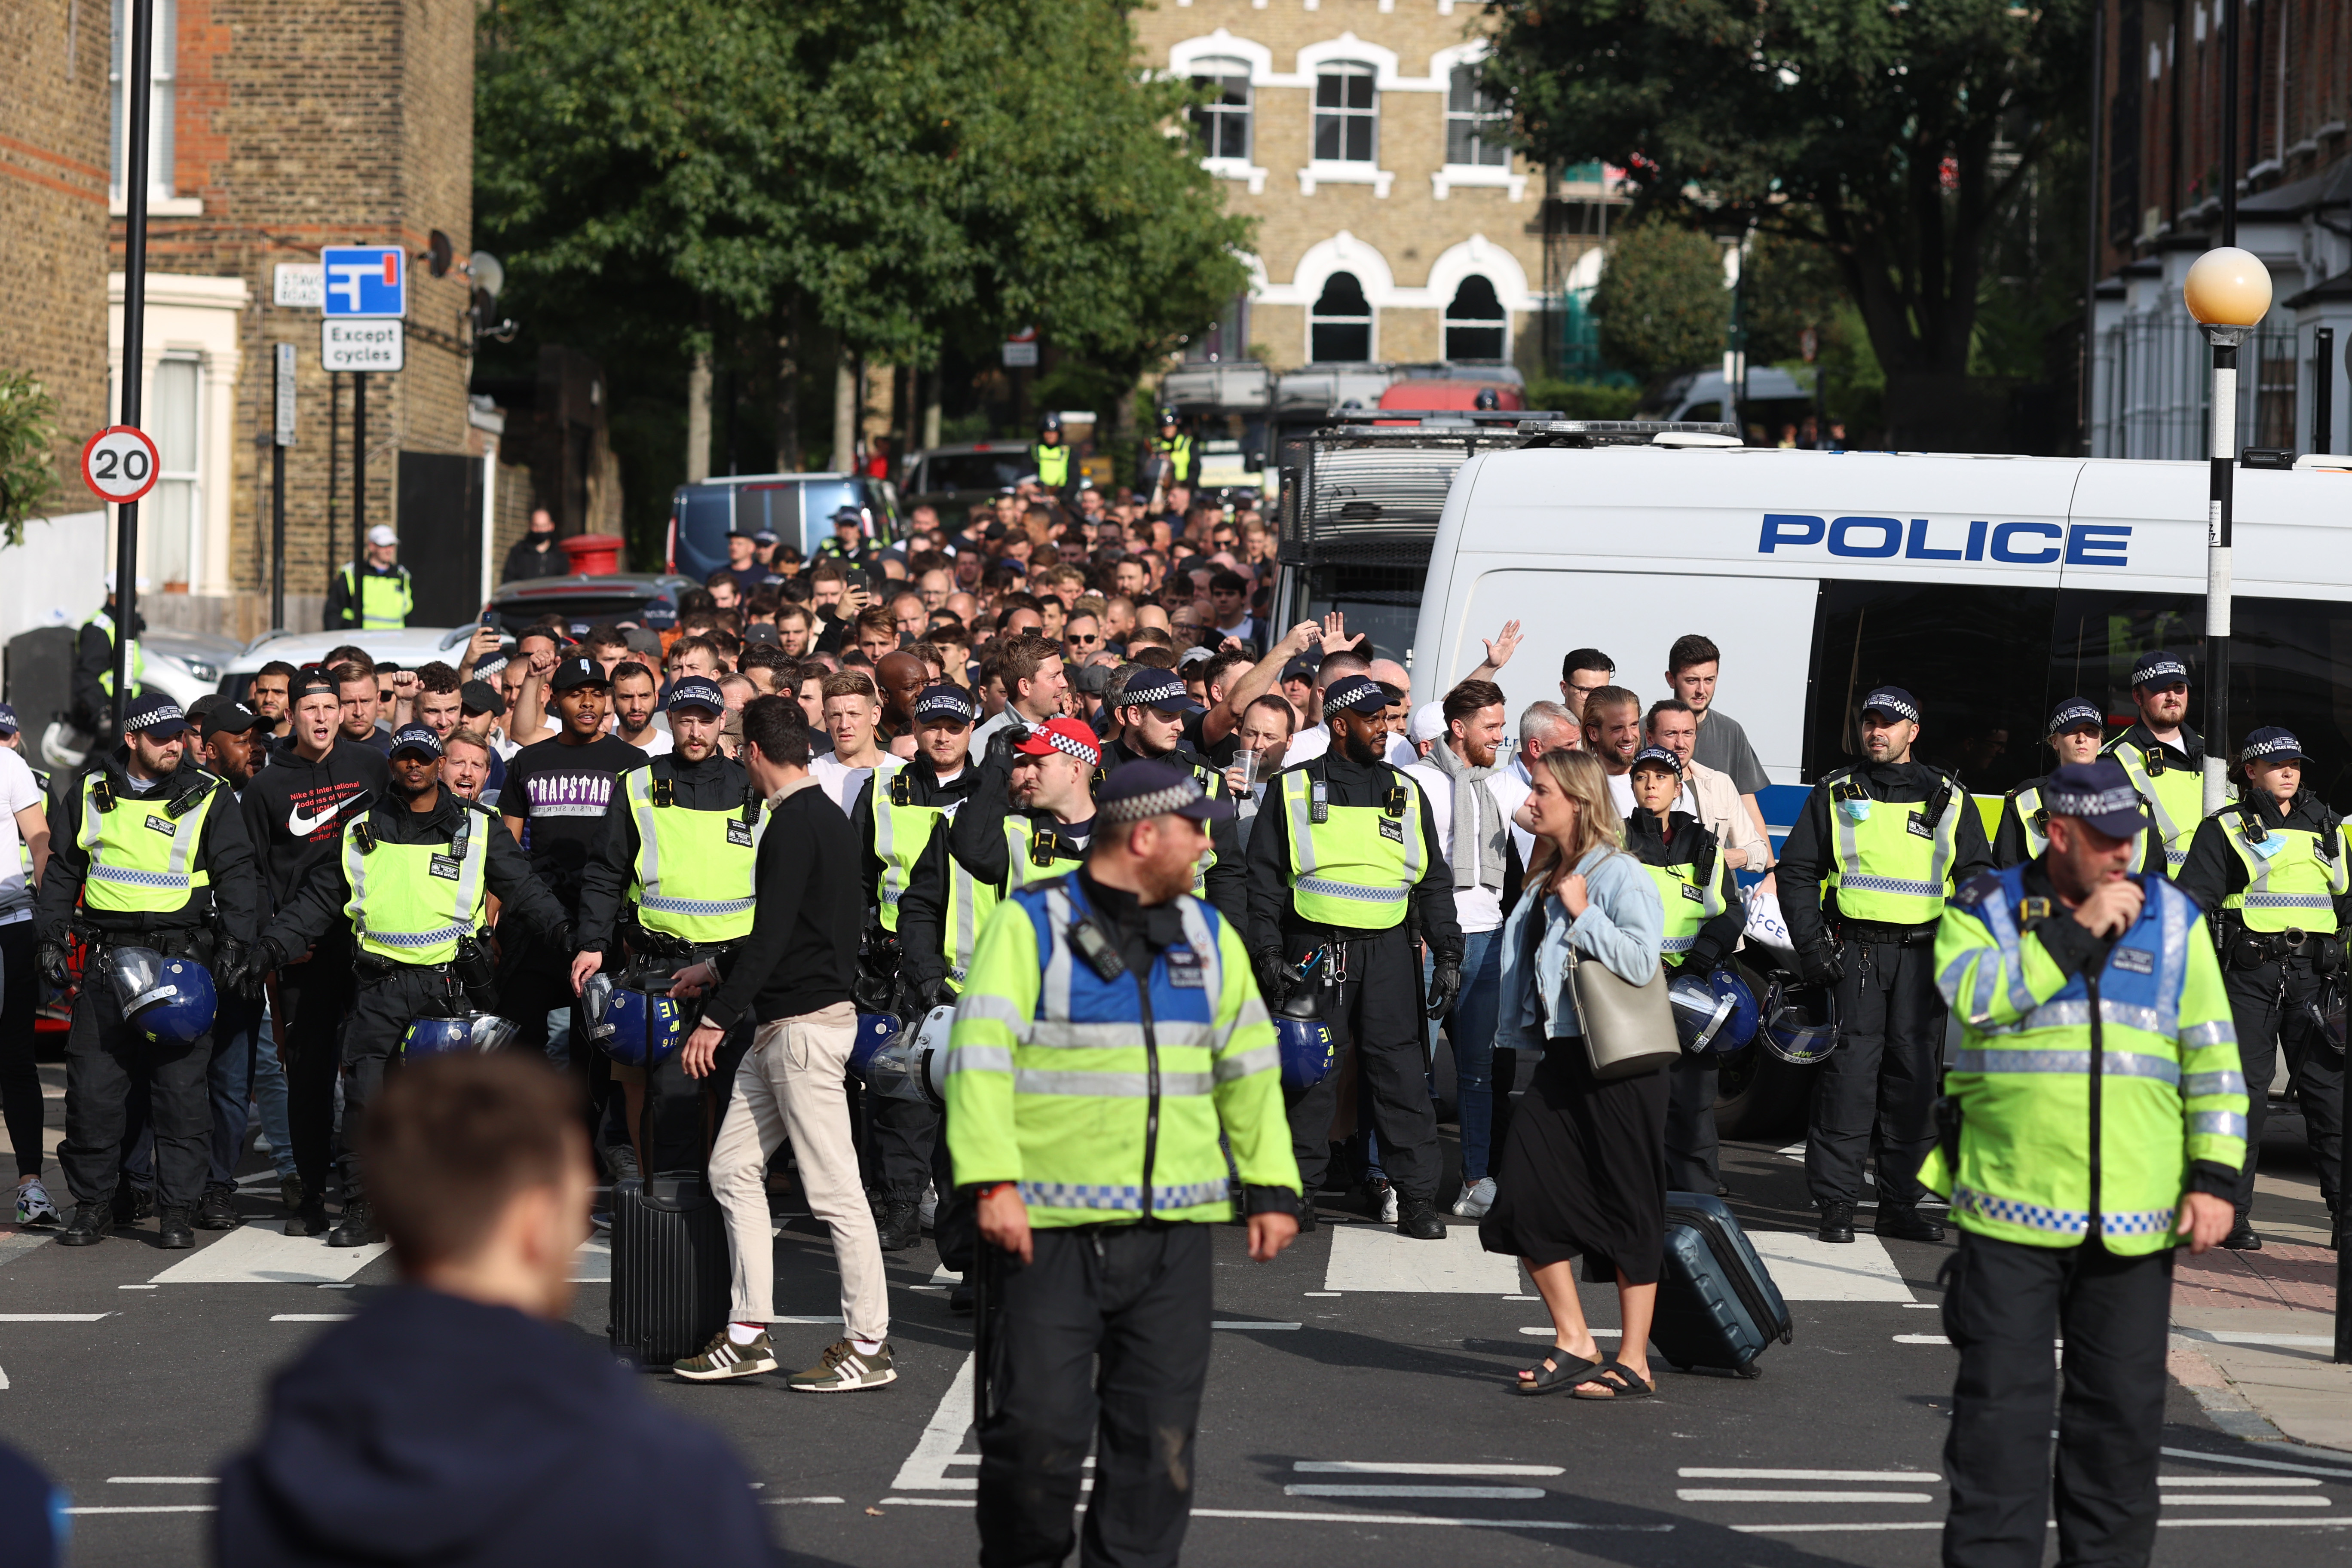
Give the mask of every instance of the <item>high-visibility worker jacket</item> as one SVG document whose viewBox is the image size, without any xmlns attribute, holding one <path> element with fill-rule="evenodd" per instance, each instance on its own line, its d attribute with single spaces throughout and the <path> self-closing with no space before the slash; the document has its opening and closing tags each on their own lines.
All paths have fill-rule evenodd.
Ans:
<svg viewBox="0 0 2352 1568">
<path fill-rule="evenodd" d="M 1681 812 L 1670 812 L 1671 840 L 1662 839 L 1655 814 L 1638 809 L 1626 825 L 1626 847 L 1656 885 L 1664 910 L 1664 930 L 1660 953 L 1670 970 L 1681 965 L 1704 945 L 1705 968 L 1729 956 L 1738 939 L 1741 921 L 1737 915 L 1736 889 L 1716 838 L 1696 818 Z"/>
<path fill-rule="evenodd" d="M 2335 935 L 2336 899 L 2352 889 L 2352 855 L 2347 855 L 2342 822 L 2322 807 L 2315 827 L 2305 826 L 2305 813 L 2290 818 L 2285 826 L 2270 826 L 2252 801 L 2239 801 L 2216 811 L 2211 820 L 2245 869 L 2246 885 L 2219 900 L 2250 932 L 2271 933 L 2294 929 Z"/>
<path fill-rule="evenodd" d="M 1401 770 L 1389 769 L 1394 782 L 1381 808 L 1332 806 L 1326 803 L 1324 783 L 1309 765 L 1280 773 L 1280 808 L 1290 853 L 1290 886 L 1294 910 L 1301 921 L 1350 930 L 1382 931 L 1398 927 L 1405 919 L 1411 889 L 1422 876 L 1423 849 L 1420 787 Z"/>
<path fill-rule="evenodd" d="M 135 692 L 143 683 L 143 650 L 138 639 L 134 637 L 129 641 L 125 653 L 125 668 L 129 684 Z M 82 624 L 84 627 L 96 626 L 103 632 L 111 647 L 117 636 L 117 626 L 110 616 L 102 609 L 94 613 Z M 111 663 L 100 677 L 100 689 L 110 700 L 115 690 Z"/>
<path fill-rule="evenodd" d="M 1936 921 L 1951 892 L 1960 814 L 1975 808 L 1964 791 L 1950 778 L 1925 803 L 1896 803 L 1874 799 L 1842 769 L 1822 781 L 1829 795 L 1832 831 L 1831 868 L 1822 880 L 1825 897 L 1833 891 L 1842 918 L 1871 925 L 1916 926 Z"/>
<path fill-rule="evenodd" d="M 2136 724 L 2108 742 L 2102 752 L 2116 758 L 2149 807 L 2157 836 L 2164 846 L 2167 876 L 2178 876 L 2203 813 L 2203 775 L 2197 761 L 2202 754 L 2201 742 L 2185 727 L 2182 731 L 2191 765 L 2184 766 L 2168 756 L 2166 749 L 2149 736 L 2143 726 Z"/>
<path fill-rule="evenodd" d="M 341 570 L 340 576 L 346 602 L 358 627 L 364 629 L 397 629 L 406 626 L 414 607 L 413 582 L 406 566 L 395 565 L 390 573 L 355 572 L 352 564 L 347 563 Z"/>
<path fill-rule="evenodd" d="M 950 980 L 960 988 L 967 983 L 981 933 L 994 911 L 1011 893 L 1066 876 L 1085 859 L 1084 853 L 1055 836 L 1053 823 L 1014 815 L 1003 822 L 1007 863 L 1006 879 L 994 885 L 979 882 L 950 853 L 946 856 L 948 880 L 942 926 L 943 946 Z"/>
<path fill-rule="evenodd" d="M 448 844 L 396 842 L 378 837 L 365 816 L 348 824 L 342 835 L 341 861 L 347 890 L 344 910 L 361 952 L 388 962 L 422 966 L 446 964 L 457 957 L 460 942 L 483 930 L 487 923 L 488 820 L 483 813 L 462 807 Z"/>
<path fill-rule="evenodd" d="M 1209 799 L 1223 799 L 1228 795 L 1223 772 L 1210 765 L 1187 745 L 1180 744 L 1176 749 L 1155 759 L 1188 770 Z M 1219 840 L 1231 836 L 1238 845 L 1238 837 L 1223 831 L 1230 824 L 1212 824 L 1208 836 L 1208 845 L 1196 865 L 1192 891 L 1194 897 L 1209 897 L 1209 875 L 1220 865 Z M 1146 755 L 1114 739 L 1104 745 L 1104 762 L 1093 773 L 1093 787 L 1097 798 L 1111 772 L 1123 763 Z M 1230 918 L 1238 918 L 1240 910 L 1224 910 Z M 1234 873 L 1237 880 L 1240 868 L 1234 867 Z"/>
<path fill-rule="evenodd" d="M 2061 954 L 2095 952 L 2063 906 L 2027 889 L 2048 882 L 2029 865 L 1972 878 L 1945 910 L 1933 957 L 1940 992 L 1964 1024 L 1964 1043 L 1945 1086 L 1962 1111 L 1956 1165 L 1940 1146 L 1921 1166 L 1920 1182 L 1949 1198 L 1956 1224 L 1980 1235 L 2034 1247 L 2075 1247 L 2095 1230 L 2108 1250 L 2124 1256 L 2153 1253 L 2173 1245 L 2177 1207 L 2196 1167 L 2234 1173 L 2244 1157 L 2247 1099 L 2223 978 L 2196 902 L 2162 878 L 2142 874 L 2143 910 L 2095 967 L 2069 973 Z"/>
<path fill-rule="evenodd" d="M 956 1014 L 946 1066 L 947 1135 L 957 1184 L 1013 1181 L 1034 1226 L 1054 1227 L 1144 1219 L 1215 1224 L 1233 1214 L 1223 1133 L 1244 1184 L 1299 1189 L 1280 1088 L 1275 1030 L 1252 976 L 1241 936 L 1208 904 L 1179 895 L 1183 942 L 1154 953 L 1147 974 L 1128 968 L 1107 977 L 1084 955 L 1087 944 L 1118 952 L 1118 933 L 1089 906 L 1080 877 L 1067 874 L 1016 891 L 989 920 Z M 1099 944 L 1073 943 L 1073 931 L 1091 923 Z"/>
<path fill-rule="evenodd" d="M 2047 775 L 2021 784 L 2007 795 L 1993 847 L 1996 867 L 2019 864 L 2040 858 L 2048 847 L 2048 814 L 2042 794 Z M 2161 840 L 2145 827 L 2134 836 L 2132 870 L 2169 874 L 2160 854 Z"/>
<path fill-rule="evenodd" d="M 193 770 L 190 784 L 168 800 L 153 795 L 141 799 L 117 794 L 106 768 L 94 766 L 82 780 L 80 819 L 75 840 L 89 859 L 83 888 L 83 903 L 92 910 L 154 915 L 178 910 L 211 884 L 207 868 L 196 862 L 205 821 L 221 792 L 219 779 Z"/>
<path fill-rule="evenodd" d="M 677 803 L 671 779 L 656 775 L 656 763 L 625 772 L 620 782 L 636 832 L 638 850 L 628 899 L 645 930 L 698 946 L 735 942 L 750 932 L 755 910 L 755 854 L 766 824 L 760 796 L 749 788 L 740 807 L 727 812 L 689 809 Z"/>
<path fill-rule="evenodd" d="M 1041 485 L 1049 489 L 1062 489 L 1070 483 L 1072 453 L 1068 445 L 1036 442 L 1030 447 L 1030 457 Z"/>
<path fill-rule="evenodd" d="M 1188 435 L 1181 434 L 1173 437 L 1153 437 L 1150 449 L 1154 457 L 1164 459 L 1169 463 L 1171 482 L 1189 483 L 1192 478 L 1193 448 L 1192 438 Z"/>
</svg>

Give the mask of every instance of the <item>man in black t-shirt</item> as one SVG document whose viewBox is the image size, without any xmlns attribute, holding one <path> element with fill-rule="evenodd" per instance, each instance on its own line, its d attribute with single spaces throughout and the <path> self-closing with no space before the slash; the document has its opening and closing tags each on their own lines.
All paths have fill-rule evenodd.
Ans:
<svg viewBox="0 0 2352 1568">
<path fill-rule="evenodd" d="M 501 939 L 501 1014 L 519 1024 L 518 1046 L 545 1046 L 551 1011 L 572 1009 L 568 1044 L 571 1069 L 588 1086 L 592 1102 L 600 1106 L 610 1077 L 600 1054 L 588 1047 L 569 976 L 583 873 L 604 832 L 604 816 L 618 774 L 649 761 L 643 751 L 602 732 L 611 687 L 602 666 L 593 658 L 575 655 L 559 659 L 550 676 L 558 734 L 523 747 L 509 760 L 499 805 L 506 826 L 526 848 L 534 870 L 565 909 L 566 923 L 553 944 Z"/>
</svg>

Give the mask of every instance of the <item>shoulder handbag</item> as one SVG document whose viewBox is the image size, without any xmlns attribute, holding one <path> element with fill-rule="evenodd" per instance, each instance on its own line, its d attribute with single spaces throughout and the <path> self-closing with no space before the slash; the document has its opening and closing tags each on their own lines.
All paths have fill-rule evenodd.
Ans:
<svg viewBox="0 0 2352 1568">
<path fill-rule="evenodd" d="M 1571 942 L 1569 946 L 1566 992 L 1576 1015 L 1592 1077 L 1604 1082 L 1642 1075 L 1669 1065 L 1683 1054 L 1674 1022 L 1663 963 L 1646 984 L 1633 985 L 1598 960 L 1580 953 Z"/>
</svg>

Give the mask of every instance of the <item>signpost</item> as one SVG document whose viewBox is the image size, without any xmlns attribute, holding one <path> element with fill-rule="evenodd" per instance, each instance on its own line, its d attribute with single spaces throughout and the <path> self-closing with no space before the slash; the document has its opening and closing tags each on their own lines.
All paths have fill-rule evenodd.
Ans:
<svg viewBox="0 0 2352 1568">
<path fill-rule="evenodd" d="M 131 37 L 125 80 L 139 86 L 124 94 L 128 110 L 124 138 L 125 277 L 121 341 L 120 426 L 100 434 L 85 454 L 86 468 L 102 442 L 125 431 L 144 447 L 147 481 L 117 508 L 116 587 L 112 671 L 111 735 L 120 736 L 130 695 L 129 649 L 139 630 L 136 609 L 138 553 L 137 499 L 152 482 L 156 463 L 155 447 L 138 428 L 142 413 L 144 301 L 152 95 L 144 86 L 152 80 L 153 0 L 128 0 Z M 118 466 L 129 463 L 129 450 L 118 445 L 110 449 L 119 453 Z"/>
<path fill-rule="evenodd" d="M 403 364 L 402 319 L 405 313 L 408 258 L 397 246 L 322 247 L 322 360 L 331 372 L 341 370 L 354 374 L 352 412 L 353 593 L 358 593 L 358 574 L 365 558 L 366 509 L 366 389 L 369 372 L 398 372 Z M 330 593 L 334 574 L 330 552 Z"/>
<path fill-rule="evenodd" d="M 85 445 L 81 469 L 86 484 L 104 500 L 123 506 L 133 505 L 152 489 L 156 480 L 159 459 L 157 448 L 144 432 L 131 426 L 115 426 L 100 430 Z"/>
<path fill-rule="evenodd" d="M 280 342 L 275 346 L 275 396 L 272 465 L 273 519 L 272 538 L 271 618 L 273 630 L 284 631 L 286 512 L 285 497 L 285 451 L 295 443 L 296 406 L 296 347 L 290 342 Z"/>
</svg>

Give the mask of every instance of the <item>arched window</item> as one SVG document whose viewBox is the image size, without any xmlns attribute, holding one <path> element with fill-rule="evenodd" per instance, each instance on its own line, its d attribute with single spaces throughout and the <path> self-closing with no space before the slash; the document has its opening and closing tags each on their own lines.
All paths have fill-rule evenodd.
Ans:
<svg viewBox="0 0 2352 1568">
<path fill-rule="evenodd" d="M 1444 357 L 1450 361 L 1502 361 L 1507 357 L 1508 319 L 1490 279 L 1475 273 L 1462 279 L 1444 315 Z"/>
<path fill-rule="evenodd" d="M 1309 359 L 1319 363 L 1370 361 L 1372 354 L 1372 311 L 1356 275 L 1341 270 L 1329 275 L 1309 313 Z"/>
<path fill-rule="evenodd" d="M 1334 61 L 1318 67 L 1313 115 L 1313 158 L 1319 162 L 1376 163 L 1378 112 L 1375 68 L 1360 62 Z"/>
<path fill-rule="evenodd" d="M 1250 155 L 1251 104 L 1250 68 L 1245 60 L 1217 57 L 1194 60 L 1192 79 L 1206 95 L 1206 102 L 1192 110 L 1202 157 L 1246 162 Z"/>
</svg>

